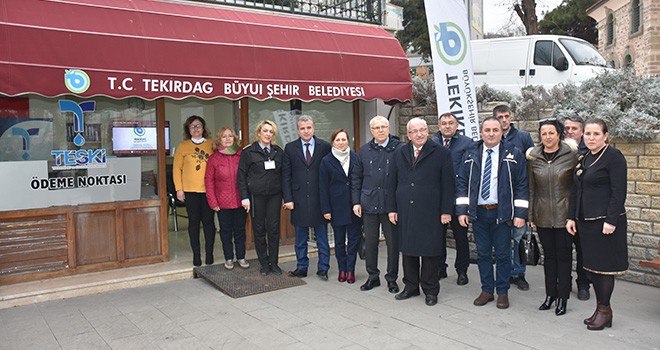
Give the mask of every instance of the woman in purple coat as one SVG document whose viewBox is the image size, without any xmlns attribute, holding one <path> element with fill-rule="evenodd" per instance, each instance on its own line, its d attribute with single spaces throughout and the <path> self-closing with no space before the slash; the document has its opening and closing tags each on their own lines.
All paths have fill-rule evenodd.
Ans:
<svg viewBox="0 0 660 350">
<path fill-rule="evenodd" d="M 332 151 L 321 160 L 319 175 L 319 190 L 321 211 L 326 220 L 330 220 L 333 228 L 335 240 L 335 252 L 339 268 L 338 282 L 346 281 L 351 284 L 355 282 L 355 267 L 357 256 L 358 243 L 361 235 L 361 219 L 353 214 L 351 202 L 350 183 L 351 174 L 357 161 L 357 154 L 350 150 L 348 143 L 348 134 L 345 130 L 341 129 L 334 132 L 331 137 Z"/>
</svg>

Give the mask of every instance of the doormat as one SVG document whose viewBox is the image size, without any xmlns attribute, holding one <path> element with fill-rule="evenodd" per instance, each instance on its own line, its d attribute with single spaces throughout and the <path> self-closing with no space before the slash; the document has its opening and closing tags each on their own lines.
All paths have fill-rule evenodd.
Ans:
<svg viewBox="0 0 660 350">
<path fill-rule="evenodd" d="M 230 297 L 238 298 L 303 285 L 307 284 L 302 279 L 288 276 L 284 271 L 282 275 L 269 274 L 266 276 L 261 276 L 259 272 L 259 263 L 257 259 L 249 261 L 251 266 L 247 269 L 240 268 L 236 263 L 234 269 L 230 270 L 225 269 L 223 263 L 205 266 L 195 267 L 193 271 L 194 278 L 202 278 Z"/>
</svg>

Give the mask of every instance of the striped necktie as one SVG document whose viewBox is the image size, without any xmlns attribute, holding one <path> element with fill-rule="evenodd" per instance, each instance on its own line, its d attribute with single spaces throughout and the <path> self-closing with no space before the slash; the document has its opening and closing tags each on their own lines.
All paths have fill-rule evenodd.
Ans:
<svg viewBox="0 0 660 350">
<path fill-rule="evenodd" d="M 492 155 L 493 149 L 487 149 L 488 154 L 485 162 L 485 166 L 483 171 L 482 186 L 481 195 L 484 200 L 487 200 L 490 196 L 491 171 L 492 167 Z"/>
</svg>

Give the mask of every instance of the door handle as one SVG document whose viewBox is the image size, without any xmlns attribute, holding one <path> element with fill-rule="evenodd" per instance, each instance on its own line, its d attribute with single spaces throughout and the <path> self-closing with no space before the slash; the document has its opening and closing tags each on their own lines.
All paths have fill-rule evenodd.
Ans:
<svg viewBox="0 0 660 350">
<path fill-rule="evenodd" d="M 520 69 L 519 72 L 519 76 L 525 76 L 525 69 Z"/>
<path fill-rule="evenodd" d="M 530 69 L 529 71 L 529 75 L 531 76 L 535 76 L 535 69 Z"/>
</svg>

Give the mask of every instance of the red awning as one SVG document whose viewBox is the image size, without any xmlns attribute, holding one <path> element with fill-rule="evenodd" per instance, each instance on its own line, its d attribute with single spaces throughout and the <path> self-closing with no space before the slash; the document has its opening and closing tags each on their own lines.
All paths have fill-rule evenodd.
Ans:
<svg viewBox="0 0 660 350">
<path fill-rule="evenodd" d="M 332 101 L 338 99 L 347 101 L 381 99 L 388 101 L 406 101 L 411 99 L 411 80 L 407 58 L 397 40 L 380 27 L 318 20 L 231 9 L 209 5 L 151 0 L 4 0 L 0 7 L 0 93 L 12 96 L 33 93 L 51 97 L 71 93 L 84 97 L 101 95 L 117 98 L 133 96 L 149 99 L 168 97 L 179 99 L 191 96 L 206 99 L 221 97 L 233 99 L 249 96 L 261 100 L 270 98 Z"/>
</svg>

